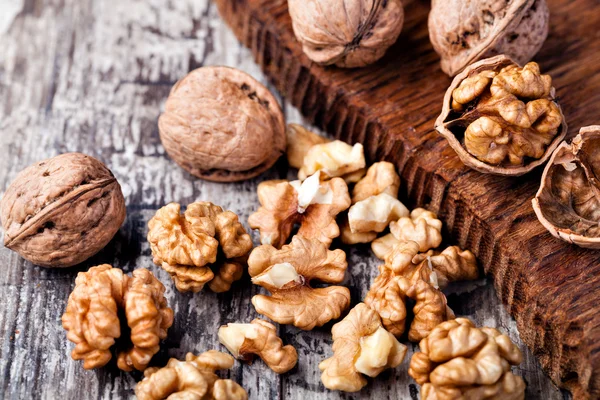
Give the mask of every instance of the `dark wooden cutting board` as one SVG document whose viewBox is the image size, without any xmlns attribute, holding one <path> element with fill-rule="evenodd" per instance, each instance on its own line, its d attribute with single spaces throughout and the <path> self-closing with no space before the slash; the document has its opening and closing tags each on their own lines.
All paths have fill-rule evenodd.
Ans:
<svg viewBox="0 0 600 400">
<path fill-rule="evenodd" d="M 477 256 L 486 273 L 493 277 L 497 293 L 517 322 L 521 336 L 556 383 L 571 390 L 575 398 L 600 398 L 600 252 L 581 249 L 553 238 L 538 221 L 531 206 L 531 201 L 539 185 L 541 168 L 523 177 L 506 178 L 482 174 L 465 167 L 445 141 L 433 130 L 434 121 L 441 111 L 443 95 L 451 80 L 439 69 L 439 58 L 430 45 L 427 29 L 428 1 L 413 1 L 405 7 L 406 20 L 399 40 L 377 64 L 366 68 L 350 70 L 315 65 L 304 55 L 293 34 L 285 0 L 216 0 L 220 13 L 239 39 L 251 49 L 257 61 L 279 90 L 311 120 L 340 139 L 350 142 L 362 142 L 369 160 L 387 160 L 396 163 L 402 177 L 401 198 L 413 206 L 425 206 L 439 214 L 447 231 L 461 246 L 471 249 Z M 580 127 L 600 123 L 600 0 L 550 0 L 551 20 L 550 35 L 536 59 L 544 72 L 552 75 L 569 127 L 568 139 L 576 135 Z"/>
</svg>

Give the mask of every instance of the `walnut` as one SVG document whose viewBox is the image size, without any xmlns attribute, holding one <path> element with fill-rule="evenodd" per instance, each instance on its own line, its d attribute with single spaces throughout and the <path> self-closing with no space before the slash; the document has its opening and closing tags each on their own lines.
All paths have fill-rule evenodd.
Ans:
<svg viewBox="0 0 600 400">
<path fill-rule="evenodd" d="M 95 158 L 79 153 L 67 153 L 42 161 L 30 166 L 18 174 L 6 191 L 0 203 L 0 216 L 5 233 L 4 245 L 32 263 L 47 267 L 68 267 L 85 261 L 106 246 L 118 231 L 126 216 L 126 207 L 119 183 L 108 168 Z"/>
<path fill-rule="evenodd" d="M 414 354 L 410 362 L 409 373 L 422 387 L 421 394 L 422 399 L 524 399 L 525 384 L 522 379 L 511 372 L 510 366 L 520 364 L 523 356 L 517 346 L 513 344 L 509 338 L 493 328 L 477 328 L 469 319 L 461 318 L 441 323 L 425 338 L 419 344 L 421 352 Z"/>
<path fill-rule="evenodd" d="M 373 63 L 382 57 L 386 51 L 397 39 L 402 29 L 404 14 L 402 3 L 398 0 L 385 1 L 381 0 L 362 0 L 350 2 L 346 2 L 339 0 L 328 1 L 318 0 L 289 0 L 288 6 L 294 32 L 297 39 L 302 45 L 303 51 L 312 61 L 324 65 L 334 64 L 339 67 L 349 68 L 362 67 Z"/>
<path fill-rule="evenodd" d="M 439 133 L 446 138 L 464 164 L 483 173 L 512 176 L 525 174 L 545 162 L 564 137 L 567 131 L 566 123 L 560 107 L 557 103 L 551 77 L 540 73 L 539 66 L 535 63 L 531 62 L 521 68 L 514 61 L 502 55 L 480 61 L 470 66 L 455 78 L 446 93 L 442 112 L 435 124 Z"/>
<path fill-rule="evenodd" d="M 462 250 L 456 246 L 449 246 L 440 253 L 436 252 L 427 253 L 418 255 L 413 259 L 413 263 L 422 264 L 423 270 L 435 272 L 435 277 L 432 279 L 440 289 L 444 289 L 451 282 L 457 281 L 474 280 L 479 277 L 478 269 L 475 257 L 471 251 L 467 250 Z"/>
<path fill-rule="evenodd" d="M 129 372 L 134 368 L 138 370 L 144 370 L 154 354 L 158 353 L 160 340 L 166 339 L 167 329 L 173 324 L 173 311 L 168 307 L 164 294 L 165 288 L 147 269 L 134 270 L 132 278 L 123 274 L 122 270 L 105 265 L 90 268 L 87 272 L 78 273 L 75 287 L 69 297 L 67 307 L 62 319 L 62 324 L 67 333 L 67 338 L 76 344 L 72 354 L 74 360 L 84 359 L 84 369 L 91 369 L 104 366 L 112 358 L 111 349 L 117 339 L 121 337 L 121 325 L 127 323 L 131 344 L 129 349 L 118 351 L 118 368 Z M 119 321 L 119 310 L 123 310 L 126 321 Z"/>
<path fill-rule="evenodd" d="M 322 372 L 321 379 L 325 387 L 332 390 L 339 390 L 349 392 L 355 392 L 360 390 L 368 383 L 361 373 L 371 377 L 376 377 L 385 369 L 398 367 L 405 356 L 407 347 L 397 341 L 395 337 L 384 329 L 377 314 L 363 303 L 358 303 L 343 320 L 335 324 L 332 329 L 333 343 L 333 356 L 321 362 L 318 366 Z"/>
<path fill-rule="evenodd" d="M 441 58 L 441 68 L 447 75 L 454 76 L 467 66 L 481 59 L 499 54 L 505 54 L 516 60 L 520 64 L 530 61 L 539 50 L 547 37 L 548 31 L 549 11 L 545 0 L 488 0 L 476 1 L 454 0 L 447 1 L 433 0 L 428 22 L 429 34 L 432 45 Z"/>
<path fill-rule="evenodd" d="M 135 393 L 138 400 L 184 399 L 195 400 L 244 400 L 248 398 L 246 391 L 237 383 L 228 379 L 221 379 L 214 373 L 221 369 L 229 369 L 233 366 L 234 360 L 232 356 L 213 350 L 211 350 L 196 356 L 189 352 L 186 356 L 185 361 L 180 361 L 172 357 L 164 368 L 149 368 L 144 372 L 145 378 L 135 386 Z"/>
<path fill-rule="evenodd" d="M 211 290 L 215 292 L 224 292 L 229 290 L 233 282 L 241 278 L 248 254 L 254 245 L 235 214 L 209 202 L 197 202 L 189 205 L 182 216 L 180 212 L 180 204 L 171 203 L 157 211 L 155 215 L 149 222 L 148 240 L 151 246 L 154 262 L 159 265 L 172 276 L 178 290 L 184 292 L 189 291 L 198 292 L 208 283 Z M 216 278 L 211 268 L 218 269 Z"/>
<path fill-rule="evenodd" d="M 540 187 L 533 201 L 533 207 L 540 222 L 552 235 L 567 242 L 575 244 L 581 247 L 599 249 L 600 245 L 600 184 L 598 180 L 600 176 L 600 126 L 589 126 L 581 129 L 578 136 L 574 138 L 570 145 L 563 141 L 553 154 L 543 173 Z"/>
<path fill-rule="evenodd" d="M 299 169 L 304 165 L 304 158 L 312 146 L 329 142 L 328 139 L 308 130 L 301 126 L 296 124 L 289 124 L 286 129 L 287 143 L 287 148 L 286 152 L 289 165 L 294 168 Z"/>
<path fill-rule="evenodd" d="M 320 171 L 303 181 L 296 181 L 290 182 L 278 180 L 266 181 L 259 184 L 257 191 L 261 207 L 249 217 L 248 221 L 251 228 L 260 230 L 261 244 L 269 244 L 279 248 L 286 243 L 295 224 L 300 224 L 298 234 L 308 238 L 315 238 L 329 246 L 333 238 L 339 236 L 340 232 L 335 217 L 350 206 L 350 198 L 347 186 L 342 178 L 334 178 L 325 182 L 320 182 Z"/>
<path fill-rule="evenodd" d="M 356 182 L 361 179 L 365 172 L 366 163 L 362 144 L 357 143 L 353 146 L 338 140 L 326 143 L 314 145 L 309 149 L 304 158 L 302 167 L 299 169 L 298 178 L 302 181 L 319 171 L 321 172 L 320 178 L 324 180 L 336 177 L 341 177 L 348 183 Z"/>
<path fill-rule="evenodd" d="M 376 196 L 382 193 L 385 193 L 394 198 L 397 198 L 400 185 L 400 178 L 395 169 L 394 164 L 387 162 L 376 162 L 369 167 L 365 175 L 354 187 L 352 194 L 352 205 L 367 198 L 372 196 Z"/>
<path fill-rule="evenodd" d="M 238 181 L 251 178 L 269 169 L 286 150 L 285 124 L 283 114 L 277 101 L 267 88 L 246 73 L 232 68 L 221 66 L 212 66 L 195 69 L 174 85 L 165 104 L 165 112 L 160 116 L 158 124 L 161 141 L 167 152 L 176 163 L 193 175 L 203 179 L 222 182 Z"/>
<path fill-rule="evenodd" d="M 289 371 L 296 365 L 298 358 L 296 349 L 291 345 L 284 346 L 281 339 L 277 335 L 276 327 L 272 324 L 266 321 L 259 319 L 255 319 L 250 323 L 230 323 L 221 327 L 218 333 L 219 341 L 237 358 L 246 361 L 251 361 L 254 354 L 259 356 L 274 372 L 281 374 Z"/>
<path fill-rule="evenodd" d="M 442 238 L 441 233 L 442 223 L 433 212 L 428 211 L 422 208 L 417 208 L 410 213 L 410 217 L 405 216 L 395 221 L 390 223 L 390 233 L 373 241 L 371 246 L 374 253 L 379 259 L 386 259 L 394 247 L 400 244 L 408 241 L 412 241 L 418 244 L 419 251 L 424 252 L 437 247 L 441 244 Z"/>
<path fill-rule="evenodd" d="M 358 202 L 350 207 L 348 214 L 349 227 L 353 233 L 381 232 L 387 228 L 390 222 L 409 215 L 408 209 L 397 199 L 385 193 L 367 198 Z"/>
<path fill-rule="evenodd" d="M 347 214 L 343 214 L 342 219 L 339 225 L 340 231 L 340 238 L 342 242 L 346 244 L 369 243 L 377 238 L 377 232 L 372 231 L 366 232 L 352 232 L 348 221 Z"/>
<path fill-rule="evenodd" d="M 292 239 L 291 244 L 284 246 L 279 250 L 270 245 L 263 245 L 254 249 L 249 258 L 248 264 L 253 283 L 261 286 L 271 292 L 272 296 L 257 295 L 252 298 L 252 303 L 258 312 L 281 324 L 291 324 L 303 330 L 310 330 L 340 316 L 350 303 L 350 292 L 346 287 L 334 286 L 314 288 L 310 285 L 313 280 L 326 283 L 339 283 L 343 281 L 347 265 L 345 253 L 339 249 L 332 251 L 328 250 L 326 245 L 315 239 L 308 239 L 296 234 Z"/>
</svg>

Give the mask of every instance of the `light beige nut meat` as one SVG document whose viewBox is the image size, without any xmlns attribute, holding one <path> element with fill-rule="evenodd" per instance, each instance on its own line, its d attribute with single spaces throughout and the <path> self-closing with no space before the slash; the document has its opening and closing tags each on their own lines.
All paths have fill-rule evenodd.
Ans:
<svg viewBox="0 0 600 400">
<path fill-rule="evenodd" d="M 286 150 L 285 123 L 283 113 L 276 99 L 267 88 L 251 76 L 234 68 L 222 66 L 208 66 L 193 70 L 174 85 L 165 104 L 165 110 L 159 119 L 158 124 L 161 142 L 169 155 L 175 162 L 190 173 L 203 179 L 221 182 L 239 181 L 257 176 L 271 167 Z"/>
<path fill-rule="evenodd" d="M 97 159 L 80 153 L 67 153 L 34 164 L 20 172 L 5 192 L 0 203 L 0 217 L 4 231 L 4 245 L 32 263 L 47 267 L 68 267 L 83 262 L 98 252 L 107 245 L 118 231 L 126 217 L 126 204 L 119 184 L 109 169 Z"/>
<path fill-rule="evenodd" d="M 409 213 L 408 209 L 397 199 L 385 193 L 374 196 L 371 196 L 358 202 L 350 207 L 348 214 L 349 227 L 353 233 L 380 232 L 386 229 L 391 222 L 403 217 L 407 217 Z"/>
<path fill-rule="evenodd" d="M 493 328 L 478 328 L 469 320 L 462 317 L 439 324 L 419 345 L 421 352 L 415 353 L 410 362 L 409 373 L 422 387 L 422 399 L 500 399 L 519 400 L 524 399 L 525 384 L 522 379 L 511 372 L 511 365 L 519 365 L 522 361 L 522 354 L 516 345 L 505 335 Z"/>
<path fill-rule="evenodd" d="M 229 323 L 219 328 L 218 335 L 219 341 L 237 358 L 246 361 L 251 361 L 254 355 L 258 356 L 275 372 L 281 374 L 289 371 L 296 365 L 298 358 L 296 349 L 291 345 L 284 346 L 282 340 L 278 337 L 276 327 L 272 324 L 266 321 L 259 319 L 255 319 L 250 323 Z"/>
<path fill-rule="evenodd" d="M 542 46 L 548 33 L 549 25 L 549 11 L 545 0 L 482 0 L 465 2 L 464 0 L 432 0 L 428 25 L 429 35 L 432 45 L 441 58 L 441 69 L 452 77 L 477 60 L 497 54 L 506 54 L 522 64 L 530 61 Z"/>
<path fill-rule="evenodd" d="M 133 369 L 144 370 L 154 354 L 158 353 L 160 340 L 166 339 L 167 329 L 173 324 L 173 312 L 167 305 L 164 295 L 165 288 L 148 270 L 142 269 L 135 270 L 132 277 L 123 274 L 122 270 L 106 265 L 100 265 L 78 274 L 73 291 L 69 297 L 66 310 L 62 318 L 62 324 L 67 333 L 67 338 L 76 344 L 71 356 L 75 360 L 84 359 L 84 369 L 91 369 L 104 366 L 112 357 L 111 349 L 117 339 L 121 337 L 121 325 L 126 323 L 130 330 L 130 340 L 132 348 L 120 350 L 118 354 L 118 367 L 128 372 Z M 119 310 L 124 310 L 125 321 L 119 321 Z"/>
<path fill-rule="evenodd" d="M 554 237 L 585 248 L 600 249 L 600 183 L 598 179 L 600 175 L 600 125 L 581 128 L 579 135 L 572 140 L 571 144 L 561 143 L 553 154 L 542 175 L 540 188 L 532 202 L 533 207 L 540 222 Z"/>
<path fill-rule="evenodd" d="M 287 143 L 287 148 L 286 152 L 289 165 L 294 168 L 299 169 L 304 165 L 304 158 L 312 146 L 329 142 L 328 139 L 313 132 L 297 124 L 289 124 L 286 129 Z"/>
<path fill-rule="evenodd" d="M 350 303 L 350 293 L 347 287 L 331 286 L 320 288 L 311 287 L 312 280 L 327 283 L 339 283 L 343 281 L 347 265 L 345 252 L 338 249 L 331 251 L 322 243 L 315 239 L 308 239 L 296 234 L 289 245 L 285 245 L 279 250 L 270 245 L 263 245 L 254 249 L 249 258 L 248 264 L 253 283 L 261 286 L 271 292 L 271 296 L 257 295 L 252 298 L 252 303 L 258 312 L 281 324 L 291 324 L 303 330 L 309 330 L 338 318 Z"/>
<path fill-rule="evenodd" d="M 435 281 L 438 288 L 443 289 L 447 287 L 450 282 L 459 281 L 474 280 L 479 277 L 479 273 L 475 257 L 471 251 L 461 249 L 457 246 L 449 246 L 441 252 L 430 252 L 417 255 L 412 262 L 421 264 L 421 268 L 430 274 L 430 271 L 435 273 Z"/>
<path fill-rule="evenodd" d="M 436 121 L 435 126 L 439 133 L 446 138 L 464 164 L 480 172 L 506 176 L 515 176 L 524 174 L 547 161 L 554 150 L 565 136 L 567 127 L 560 107 L 555 97 L 555 90 L 550 76 L 541 74 L 538 64 L 531 62 L 521 67 L 509 58 L 501 55 L 478 62 L 470 66 L 455 78 L 446 93 L 442 112 Z"/>
<path fill-rule="evenodd" d="M 290 182 L 277 180 L 261 182 L 258 187 L 258 196 L 261 207 L 249 217 L 248 221 L 251 228 L 260 230 L 261 244 L 269 244 L 280 249 L 287 241 L 295 225 L 299 225 L 298 234 L 308 238 L 315 238 L 329 246 L 333 238 L 339 236 L 340 231 L 336 221 L 336 216 L 350 206 L 350 198 L 347 186 L 342 178 L 334 178 L 325 182 L 320 182 L 320 172 L 317 172 L 303 182 L 297 181 Z"/>
<path fill-rule="evenodd" d="M 442 223 L 433 212 L 420 208 L 416 208 L 410 213 L 410 217 L 406 216 L 390 223 L 390 233 L 379 238 L 373 241 L 371 247 L 375 255 L 379 258 L 385 260 L 394 247 L 405 242 L 410 241 L 416 242 L 419 246 L 419 251 L 424 252 L 437 247 L 441 244 L 442 238 L 441 231 Z"/>
<path fill-rule="evenodd" d="M 343 320 L 334 325 L 332 329 L 333 343 L 333 356 L 321 362 L 318 366 L 322 372 L 321 379 L 325 387 L 332 390 L 339 390 L 349 392 L 356 392 L 363 388 L 367 382 L 362 374 L 374 378 L 386 369 L 398 367 L 405 356 L 407 347 L 397 341 L 395 337 L 384 329 L 377 314 L 363 303 L 358 303 Z"/>
<path fill-rule="evenodd" d="M 348 244 L 366 243 L 370 243 L 377 238 L 377 232 L 352 232 L 348 221 L 347 214 L 343 214 L 341 218 L 341 222 L 339 223 L 340 235 L 340 239 L 343 243 Z"/>
<path fill-rule="evenodd" d="M 185 361 L 180 361 L 172 357 L 164 368 L 148 368 L 145 372 L 145 377 L 135 386 L 135 393 L 138 400 L 153 400 L 174 399 L 199 400 L 247 400 L 247 393 L 240 385 L 230 379 L 221 379 L 214 373 L 218 370 L 229 369 L 233 366 L 234 360 L 231 356 L 214 350 L 210 350 L 195 357 L 192 353 L 187 353 Z"/>
<path fill-rule="evenodd" d="M 353 146 L 338 140 L 326 143 L 312 146 L 306 154 L 304 158 L 303 164 L 298 173 L 298 178 L 302 181 L 319 171 L 321 172 L 320 178 L 324 180 L 336 177 L 342 177 L 347 183 L 356 182 L 364 175 L 365 171 L 366 163 L 362 144 L 357 143 Z"/>
<path fill-rule="evenodd" d="M 351 2 L 347 2 L 340 0 L 291 0 L 288 5 L 294 32 L 297 39 L 301 44 L 304 52 L 308 58 L 319 64 L 327 65 L 334 64 L 339 67 L 353 68 L 365 66 L 375 62 L 383 56 L 388 48 L 395 42 L 401 32 L 404 16 L 402 3 L 398 0 L 355 0 Z"/>
<path fill-rule="evenodd" d="M 150 242 L 154 262 L 159 265 L 172 276 L 178 290 L 184 292 L 189 291 L 198 292 L 208 283 L 212 291 L 221 292 L 229 290 L 233 282 L 241 278 L 248 254 L 254 245 L 235 214 L 209 202 L 197 202 L 189 205 L 183 215 L 180 212 L 180 204 L 172 203 L 159 209 L 149 223 L 148 241 Z M 212 268 L 217 270 L 216 278 Z"/>
<path fill-rule="evenodd" d="M 394 273 L 384 265 L 379 265 L 379 274 L 375 279 L 369 289 L 364 299 L 364 303 L 376 312 L 381 318 L 384 328 L 397 337 L 401 336 L 405 331 L 405 324 L 407 316 L 406 301 L 406 296 L 400 289 L 397 284 Z"/>
<path fill-rule="evenodd" d="M 369 197 L 378 195 L 382 193 L 385 193 L 397 199 L 400 185 L 400 178 L 395 169 L 394 165 L 389 162 L 376 162 L 369 167 L 366 174 L 354 187 L 352 194 L 352 203 L 354 204 Z"/>
</svg>

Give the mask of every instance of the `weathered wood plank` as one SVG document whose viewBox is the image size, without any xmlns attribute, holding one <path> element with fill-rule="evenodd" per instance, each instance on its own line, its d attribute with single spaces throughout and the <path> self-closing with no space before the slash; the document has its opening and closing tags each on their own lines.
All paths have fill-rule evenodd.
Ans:
<svg viewBox="0 0 600 400">
<path fill-rule="evenodd" d="M 257 208 L 256 185 L 263 180 L 294 175 L 282 164 L 255 180 L 234 184 L 216 184 L 195 179 L 176 166 L 165 154 L 158 137 L 156 121 L 171 85 L 190 69 L 202 65 L 225 64 L 243 69 L 264 82 L 265 78 L 247 50 L 242 47 L 218 18 L 215 8 L 205 0 L 153 0 L 124 2 L 116 0 L 0 0 L 0 190 L 4 190 L 20 169 L 38 160 L 69 151 L 83 151 L 106 162 L 122 184 L 128 207 L 127 222 L 106 249 L 80 267 L 66 270 L 51 270 L 32 266 L 7 249 L 0 249 L 0 282 L 3 300 L 0 309 L 0 398 L 15 399 L 46 398 L 112 399 L 131 397 L 140 373 L 121 373 L 114 365 L 94 371 L 86 371 L 68 356 L 72 346 L 66 339 L 60 320 L 77 272 L 100 263 L 109 263 L 128 272 L 140 267 L 151 268 L 167 286 L 167 297 L 175 312 L 175 323 L 154 363 L 163 365 L 170 356 L 181 357 L 187 352 L 219 347 L 215 332 L 222 323 L 249 320 L 257 316 L 248 299 L 259 291 L 246 278 L 229 293 L 216 295 L 208 291 L 194 295 L 177 293 L 167 274 L 152 264 L 149 246 L 145 240 L 146 224 L 155 209 L 173 200 L 184 204 L 198 200 L 211 200 L 240 214 L 242 222 Z M 247 388 L 251 399 L 280 399 L 417 398 L 418 388 L 407 376 L 408 358 L 397 370 L 386 372 L 356 396 L 327 392 L 320 383 L 317 364 L 331 353 L 329 327 L 306 333 L 284 325 L 280 329 L 284 341 L 296 345 L 300 358 L 298 367 L 282 377 L 275 376 L 260 360 L 249 366 L 238 364 L 227 374 Z M 536 361 L 519 340 L 515 323 L 500 305 L 489 282 L 483 281 L 454 287 L 448 301 L 457 313 L 505 330 L 525 350 L 526 360 L 517 372 L 528 381 L 528 398 L 559 399 L 563 397 L 542 372 Z M 363 297 L 376 271 L 377 262 L 366 247 L 360 246 L 349 250 L 350 268 L 345 284 L 350 285 L 354 304 Z M 285 111 L 289 121 L 302 122 L 299 112 L 286 103 Z M 351 123 L 358 131 L 370 129 L 358 118 Z M 288 65 L 290 75 L 300 73 L 294 65 Z"/>
</svg>

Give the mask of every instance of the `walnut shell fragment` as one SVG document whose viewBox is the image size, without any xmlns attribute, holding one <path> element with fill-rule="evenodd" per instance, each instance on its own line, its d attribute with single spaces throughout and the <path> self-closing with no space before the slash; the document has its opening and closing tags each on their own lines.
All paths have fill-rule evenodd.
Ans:
<svg viewBox="0 0 600 400">
<path fill-rule="evenodd" d="M 161 141 L 167 152 L 176 163 L 193 175 L 203 179 L 220 182 L 228 182 L 244 180 L 258 175 L 270 168 L 285 151 L 286 147 L 285 124 L 281 109 L 277 101 L 268 89 L 248 74 L 233 68 L 218 66 L 197 68 L 191 72 L 173 86 L 165 105 L 165 112 L 160 116 L 158 124 Z"/>
<path fill-rule="evenodd" d="M 437 131 L 446 138 L 464 164 L 480 172 L 504 176 L 515 176 L 522 175 L 545 163 L 567 133 L 567 126 L 561 109 L 555 98 L 555 92 L 550 75 L 542 75 L 537 64 L 532 62 L 521 68 L 511 59 L 502 54 L 473 64 L 457 75 L 448 89 L 444 98 L 443 109 L 435 124 Z"/>
<path fill-rule="evenodd" d="M 581 128 L 578 136 L 574 138 L 571 144 L 564 142 L 555 150 L 543 173 L 540 187 L 535 197 L 532 201 L 533 207 L 540 222 L 552 235 L 567 242 L 586 248 L 600 249 L 600 125 Z"/>
<path fill-rule="evenodd" d="M 402 3 L 398 0 L 358 0 L 349 2 L 344 0 L 289 0 L 288 6 L 294 32 L 297 39 L 302 45 L 304 53 L 313 61 L 319 64 L 349 68 L 362 67 L 373 63 L 382 57 L 386 51 L 397 39 L 402 29 L 404 14 Z"/>
<path fill-rule="evenodd" d="M 165 289 L 161 282 L 157 280 L 151 272 L 145 269 L 136 269 L 131 277 L 123 274 L 122 270 L 105 265 L 90 268 L 87 272 L 78 273 L 73 291 L 69 297 L 67 307 L 62 319 L 62 324 L 67 333 L 67 338 L 76 344 L 71 356 L 75 360 L 84 359 L 84 369 L 91 369 L 105 366 L 112 357 L 111 348 L 120 337 L 122 324 L 127 324 L 131 346 L 126 350 L 118 351 L 118 367 L 125 371 L 144 370 L 154 354 L 158 353 L 160 340 L 166 339 L 168 328 L 173 324 L 173 310 L 168 308 L 164 293 Z M 126 321 L 120 321 L 119 314 L 120 309 L 124 311 Z"/>
<path fill-rule="evenodd" d="M 332 329 L 333 343 L 333 356 L 321 362 L 318 366 L 322 372 L 321 379 L 325 387 L 332 390 L 339 390 L 349 392 L 355 392 L 360 390 L 368 383 L 362 374 L 372 377 L 376 377 L 385 369 L 398 367 L 406 355 L 407 347 L 397 341 L 395 337 L 384 329 L 377 314 L 363 303 L 358 303 L 343 320 L 335 324 Z"/>
<path fill-rule="evenodd" d="M 95 158 L 79 153 L 67 153 L 34 164 L 19 173 L 6 191 L 0 205 L 0 216 L 5 233 L 4 245 L 34 264 L 49 267 L 68 267 L 85 261 L 106 246 L 118 231 L 126 216 L 126 207 L 120 185 L 109 169 Z"/>
<path fill-rule="evenodd" d="M 248 396 L 246 391 L 237 383 L 228 379 L 221 379 L 214 373 L 218 370 L 233 368 L 234 360 L 232 356 L 213 350 L 211 350 L 196 356 L 191 353 L 186 354 L 185 361 L 180 361 L 174 358 L 170 359 L 164 368 L 148 368 L 144 373 L 145 377 L 135 386 L 135 393 L 138 400 L 186 399 L 191 400 L 247 400 Z"/>
<path fill-rule="evenodd" d="M 347 185 L 342 178 L 334 178 L 324 182 L 320 182 L 320 170 L 303 182 L 277 180 L 265 181 L 260 183 L 257 190 L 259 201 L 261 205 L 259 209 L 249 217 L 248 222 L 251 227 L 260 231 L 261 243 L 272 245 L 278 249 L 285 244 L 290 236 L 295 225 L 299 224 L 298 234 L 307 238 L 315 238 L 329 246 L 334 238 L 339 236 L 340 232 L 336 219 L 337 215 L 350 206 L 350 198 Z"/>
<path fill-rule="evenodd" d="M 228 291 L 233 283 L 241 278 L 248 254 L 253 246 L 251 239 L 238 219 L 237 215 L 209 202 L 198 202 L 189 204 L 183 216 L 180 212 L 180 204 L 172 203 L 159 209 L 148 224 L 149 229 L 148 236 L 154 261 L 172 276 L 178 290 L 184 292 L 199 292 L 207 283 L 212 291 L 218 293 Z M 213 268 L 217 271 L 216 277 Z"/>
<path fill-rule="evenodd" d="M 350 293 L 347 287 L 333 286 L 317 288 L 310 287 L 312 281 L 335 284 L 343 281 L 347 267 L 345 252 L 339 249 L 331 251 L 322 243 L 315 239 L 308 239 L 296 234 L 292 239 L 291 244 L 283 246 L 280 250 L 270 245 L 263 245 L 254 249 L 248 260 L 249 272 L 253 283 L 261 286 L 271 292 L 272 296 L 257 295 L 252 298 L 252 302 L 257 312 L 281 324 L 291 324 L 303 330 L 311 330 L 317 326 L 321 326 L 333 319 L 337 319 L 350 303 Z"/>
<path fill-rule="evenodd" d="M 254 355 L 258 356 L 276 373 L 281 374 L 289 371 L 296 365 L 298 358 L 296 349 L 291 345 L 283 345 L 282 341 L 277 334 L 277 330 L 274 325 L 266 321 L 259 319 L 255 319 L 250 323 L 231 323 L 221 326 L 218 332 L 219 341 L 237 358 L 246 361 L 251 361 Z"/>
<path fill-rule="evenodd" d="M 519 365 L 522 361 L 522 355 L 518 347 L 505 335 L 493 328 L 478 328 L 467 318 L 459 318 L 439 324 L 419 345 L 421 352 L 414 353 L 410 363 L 409 374 L 422 386 L 421 398 L 426 400 L 447 399 L 488 399 L 519 400 L 524 399 L 525 385 L 521 377 L 514 375 L 511 371 L 511 365 Z"/>
<path fill-rule="evenodd" d="M 441 56 L 441 69 L 450 76 L 454 76 L 467 66 L 481 59 L 500 54 L 506 54 L 520 64 L 530 61 L 539 50 L 547 37 L 549 26 L 549 11 L 545 0 L 483 0 L 477 1 L 455 0 L 433 0 L 428 25 L 430 40 L 435 50 Z"/>
</svg>

